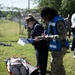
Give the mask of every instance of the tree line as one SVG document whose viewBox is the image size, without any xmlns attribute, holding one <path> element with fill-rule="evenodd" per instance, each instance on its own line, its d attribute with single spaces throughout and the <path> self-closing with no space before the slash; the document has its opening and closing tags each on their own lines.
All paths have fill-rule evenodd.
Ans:
<svg viewBox="0 0 75 75">
<path fill-rule="evenodd" d="M 42 7 L 46 6 L 55 8 L 59 13 L 60 15 L 65 16 L 68 14 L 72 14 L 71 15 L 75 12 L 75 0 L 31 0 L 35 2 L 33 3 L 38 3 L 38 12 Z"/>
</svg>

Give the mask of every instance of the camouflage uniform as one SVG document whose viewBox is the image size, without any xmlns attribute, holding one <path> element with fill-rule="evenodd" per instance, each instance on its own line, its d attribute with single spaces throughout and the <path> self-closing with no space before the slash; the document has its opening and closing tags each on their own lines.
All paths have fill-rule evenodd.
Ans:
<svg viewBox="0 0 75 75">
<path fill-rule="evenodd" d="M 63 57 L 65 56 L 67 49 L 67 48 L 63 46 L 61 50 L 59 51 L 51 51 L 51 56 L 52 54 L 51 61 L 51 74 L 54 75 L 66 75 L 66 72 L 63 65 Z M 62 39 L 66 38 L 66 31 L 63 26 L 64 25 L 62 21 L 61 21 L 57 23 L 57 29 L 61 40 L 64 40 Z M 60 26 L 59 27 L 59 25 L 60 25 Z"/>
<path fill-rule="evenodd" d="M 51 43 L 51 44 L 49 42 L 54 42 L 53 41 L 52 39 L 51 41 L 49 40 L 48 44 L 50 44 L 49 47 L 49 49 L 51 52 L 52 57 L 51 64 L 51 74 L 54 75 L 65 75 L 66 74 L 65 71 L 63 64 L 63 58 L 66 53 L 67 49 L 66 47 L 68 47 L 64 45 L 66 43 L 64 41 L 66 40 L 67 34 L 65 26 L 64 27 L 65 23 L 64 20 L 60 18 L 56 17 L 57 15 L 58 17 L 58 13 L 57 10 L 53 9 L 55 8 L 44 7 L 41 11 L 41 16 L 45 23 L 49 23 L 48 27 L 49 26 L 51 26 L 47 28 L 48 30 L 47 34 L 50 35 L 59 35 L 59 36 L 58 40 L 62 43 L 62 47 L 61 50 L 57 51 L 53 51 L 51 50 L 53 47 L 57 48 L 56 45 L 55 46 Z M 58 42 L 54 43 L 56 44 Z M 48 39 L 47 36 L 46 38 Z M 51 47 L 52 45 L 52 48 L 50 48 Z M 56 38 L 55 42 L 56 40 L 57 40 Z M 68 43 L 66 44 L 68 45 Z"/>
<path fill-rule="evenodd" d="M 63 65 L 63 58 L 66 53 L 66 50 L 63 51 L 55 52 L 54 51 L 50 54 L 52 55 L 51 62 L 51 71 L 52 75 L 65 75 L 66 72 Z"/>
</svg>

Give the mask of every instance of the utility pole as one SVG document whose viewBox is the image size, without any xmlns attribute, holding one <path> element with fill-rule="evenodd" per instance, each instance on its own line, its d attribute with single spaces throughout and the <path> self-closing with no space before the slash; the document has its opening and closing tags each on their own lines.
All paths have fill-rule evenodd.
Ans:
<svg viewBox="0 0 75 75">
<path fill-rule="evenodd" d="M 30 0 L 28 0 L 28 10 L 30 10 Z"/>
<path fill-rule="evenodd" d="M 30 0 L 28 0 L 28 15 L 30 12 Z"/>
</svg>

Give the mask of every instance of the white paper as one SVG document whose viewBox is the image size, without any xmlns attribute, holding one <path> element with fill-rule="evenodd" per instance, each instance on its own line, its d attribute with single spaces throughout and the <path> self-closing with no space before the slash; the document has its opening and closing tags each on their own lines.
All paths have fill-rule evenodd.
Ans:
<svg viewBox="0 0 75 75">
<path fill-rule="evenodd" d="M 23 38 L 20 38 L 17 43 L 23 46 L 24 46 L 24 45 L 29 43 L 27 39 Z"/>
</svg>

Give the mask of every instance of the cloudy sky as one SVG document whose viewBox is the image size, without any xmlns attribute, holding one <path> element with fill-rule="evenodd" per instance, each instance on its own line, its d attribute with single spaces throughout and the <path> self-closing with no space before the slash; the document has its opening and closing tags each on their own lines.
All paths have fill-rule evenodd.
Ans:
<svg viewBox="0 0 75 75">
<path fill-rule="evenodd" d="M 28 0 L 0 0 L 0 4 L 3 4 L 1 5 L 12 7 L 10 6 L 22 8 L 25 8 L 23 9 L 28 8 Z M 35 7 L 37 5 L 35 4 L 34 4 L 31 0 L 30 3 L 30 9 Z"/>
</svg>

